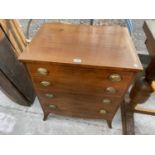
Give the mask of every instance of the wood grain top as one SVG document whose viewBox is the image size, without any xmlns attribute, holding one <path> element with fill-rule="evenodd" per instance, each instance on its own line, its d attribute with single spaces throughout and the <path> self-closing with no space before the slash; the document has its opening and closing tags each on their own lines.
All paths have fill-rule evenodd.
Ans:
<svg viewBox="0 0 155 155">
<path fill-rule="evenodd" d="M 97 26 L 79 25 L 75 25 L 56 23 L 45 23 L 40 29 L 32 41 L 27 47 L 24 52 L 20 55 L 19 60 L 26 62 L 36 61 L 43 62 L 49 62 L 67 64 L 72 64 L 79 63 L 79 65 L 91 66 L 102 67 L 112 67 L 119 68 L 130 69 L 134 71 L 142 70 L 142 66 L 137 55 L 133 44 L 127 29 L 119 26 Z"/>
</svg>

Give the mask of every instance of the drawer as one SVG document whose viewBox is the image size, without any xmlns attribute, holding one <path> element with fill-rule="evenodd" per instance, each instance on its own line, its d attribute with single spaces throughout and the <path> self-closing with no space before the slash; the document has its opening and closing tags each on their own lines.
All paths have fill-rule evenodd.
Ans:
<svg viewBox="0 0 155 155">
<path fill-rule="evenodd" d="M 105 96 L 95 95 L 90 95 L 74 93 L 69 93 L 57 91 L 38 90 L 37 93 L 42 105 L 47 106 L 52 104 L 53 105 L 57 107 L 58 109 L 67 110 L 71 108 L 73 110 L 77 111 L 77 112 L 82 110 L 87 111 L 94 111 L 94 110 L 99 112 L 102 109 L 107 111 L 107 113 L 115 113 L 118 107 L 122 100 L 121 98 Z"/>
<path fill-rule="evenodd" d="M 124 87 L 132 80 L 134 74 L 130 72 L 107 69 L 88 68 L 84 67 L 75 65 L 70 66 L 68 65 L 56 65 L 47 63 L 33 64 L 29 63 L 31 64 L 27 64 L 27 67 L 31 76 L 31 77 L 35 77 L 50 78 L 54 81 L 63 83 L 68 84 L 79 84 L 83 85 L 83 84 L 87 85 L 91 84 L 98 86 L 105 84 L 105 83 L 109 85 L 110 84 L 118 84 Z M 40 72 L 37 70 L 40 69 Z"/>
<path fill-rule="evenodd" d="M 101 83 L 100 81 L 100 85 L 98 85 L 95 83 L 83 83 L 79 82 L 71 83 L 67 83 L 67 84 L 62 81 L 58 81 L 51 79 L 53 78 L 48 77 L 44 78 L 40 77 L 32 77 L 33 83 L 36 89 L 48 90 L 55 91 L 61 91 L 69 93 L 77 93 L 95 95 L 99 94 L 100 95 L 105 95 L 121 97 L 126 91 L 126 90 L 128 87 L 126 86 L 114 83 L 110 83 L 110 84 L 104 82 L 104 80 L 103 79 Z M 48 84 L 48 85 L 46 84 L 47 82 Z M 45 86 L 44 84 L 45 82 Z"/>
<path fill-rule="evenodd" d="M 43 110 L 47 112 L 45 113 L 51 113 L 68 116 L 82 118 L 100 119 L 112 120 L 115 114 L 116 113 L 109 112 L 105 114 L 101 114 L 100 111 L 94 110 L 87 110 L 79 108 L 76 108 L 76 109 L 72 107 L 67 108 L 69 109 L 64 109 L 61 107 L 51 108 L 50 109 L 48 105 L 43 105 L 42 107 L 45 109 Z"/>
</svg>

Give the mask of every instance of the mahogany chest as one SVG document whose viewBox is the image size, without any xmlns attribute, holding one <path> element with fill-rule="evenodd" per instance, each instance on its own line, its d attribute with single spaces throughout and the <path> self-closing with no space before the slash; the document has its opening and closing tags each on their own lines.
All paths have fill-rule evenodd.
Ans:
<svg viewBox="0 0 155 155">
<path fill-rule="evenodd" d="M 24 52 L 20 55 L 19 60 L 25 63 L 31 78 L 42 108 L 44 113 L 44 121 L 50 113 L 52 113 L 69 116 L 87 118 L 105 119 L 110 127 L 113 118 L 118 108 L 123 101 L 125 95 L 137 72 L 141 71 L 142 67 L 127 29 L 119 26 L 93 26 L 75 25 L 55 23 L 47 23 L 42 26 Z"/>
</svg>

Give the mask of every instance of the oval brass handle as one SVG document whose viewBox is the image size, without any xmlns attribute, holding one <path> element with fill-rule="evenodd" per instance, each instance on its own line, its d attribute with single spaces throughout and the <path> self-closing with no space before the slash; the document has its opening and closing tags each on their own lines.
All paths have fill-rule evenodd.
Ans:
<svg viewBox="0 0 155 155">
<path fill-rule="evenodd" d="M 151 86 L 153 90 L 154 92 L 155 90 L 155 81 L 152 81 Z"/>
<path fill-rule="evenodd" d="M 103 98 L 102 103 L 107 104 L 111 104 L 112 101 L 109 99 L 104 99 Z"/>
<path fill-rule="evenodd" d="M 46 68 L 43 68 L 41 67 L 37 69 L 37 72 L 42 75 L 47 75 L 48 71 Z"/>
<path fill-rule="evenodd" d="M 52 84 L 50 83 L 52 82 L 46 81 L 41 81 L 41 83 L 40 81 L 41 85 L 46 87 Z"/>
<path fill-rule="evenodd" d="M 113 87 L 107 87 L 106 90 L 107 93 L 114 94 L 116 93 L 116 89 Z"/>
<path fill-rule="evenodd" d="M 113 82 L 117 82 L 121 81 L 121 76 L 118 74 L 111 74 L 109 77 L 109 79 Z"/>
<path fill-rule="evenodd" d="M 55 105 L 51 104 L 48 106 L 50 109 L 55 109 L 57 107 Z"/>
<path fill-rule="evenodd" d="M 102 108 L 99 112 L 101 113 L 99 114 L 107 114 L 107 111 L 103 109 Z"/>
<path fill-rule="evenodd" d="M 50 93 L 46 93 L 45 96 L 48 98 L 54 98 L 54 95 Z"/>
</svg>

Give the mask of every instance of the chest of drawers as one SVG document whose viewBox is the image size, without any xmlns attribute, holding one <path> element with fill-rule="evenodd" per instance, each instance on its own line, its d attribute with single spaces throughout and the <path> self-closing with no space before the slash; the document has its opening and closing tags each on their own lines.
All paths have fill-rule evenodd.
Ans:
<svg viewBox="0 0 155 155">
<path fill-rule="evenodd" d="M 75 117 L 105 119 L 110 127 L 113 118 L 118 108 L 122 102 L 125 94 L 127 91 L 137 72 L 142 70 L 141 64 L 136 54 L 133 44 L 126 28 L 118 26 L 106 26 L 102 27 L 78 25 L 72 25 L 53 23 L 49 23 L 43 25 L 32 41 L 23 53 L 20 55 L 19 60 L 25 63 L 31 78 L 42 108 L 44 113 L 44 120 L 46 120 L 49 113 L 53 113 L 63 115 Z"/>
</svg>

